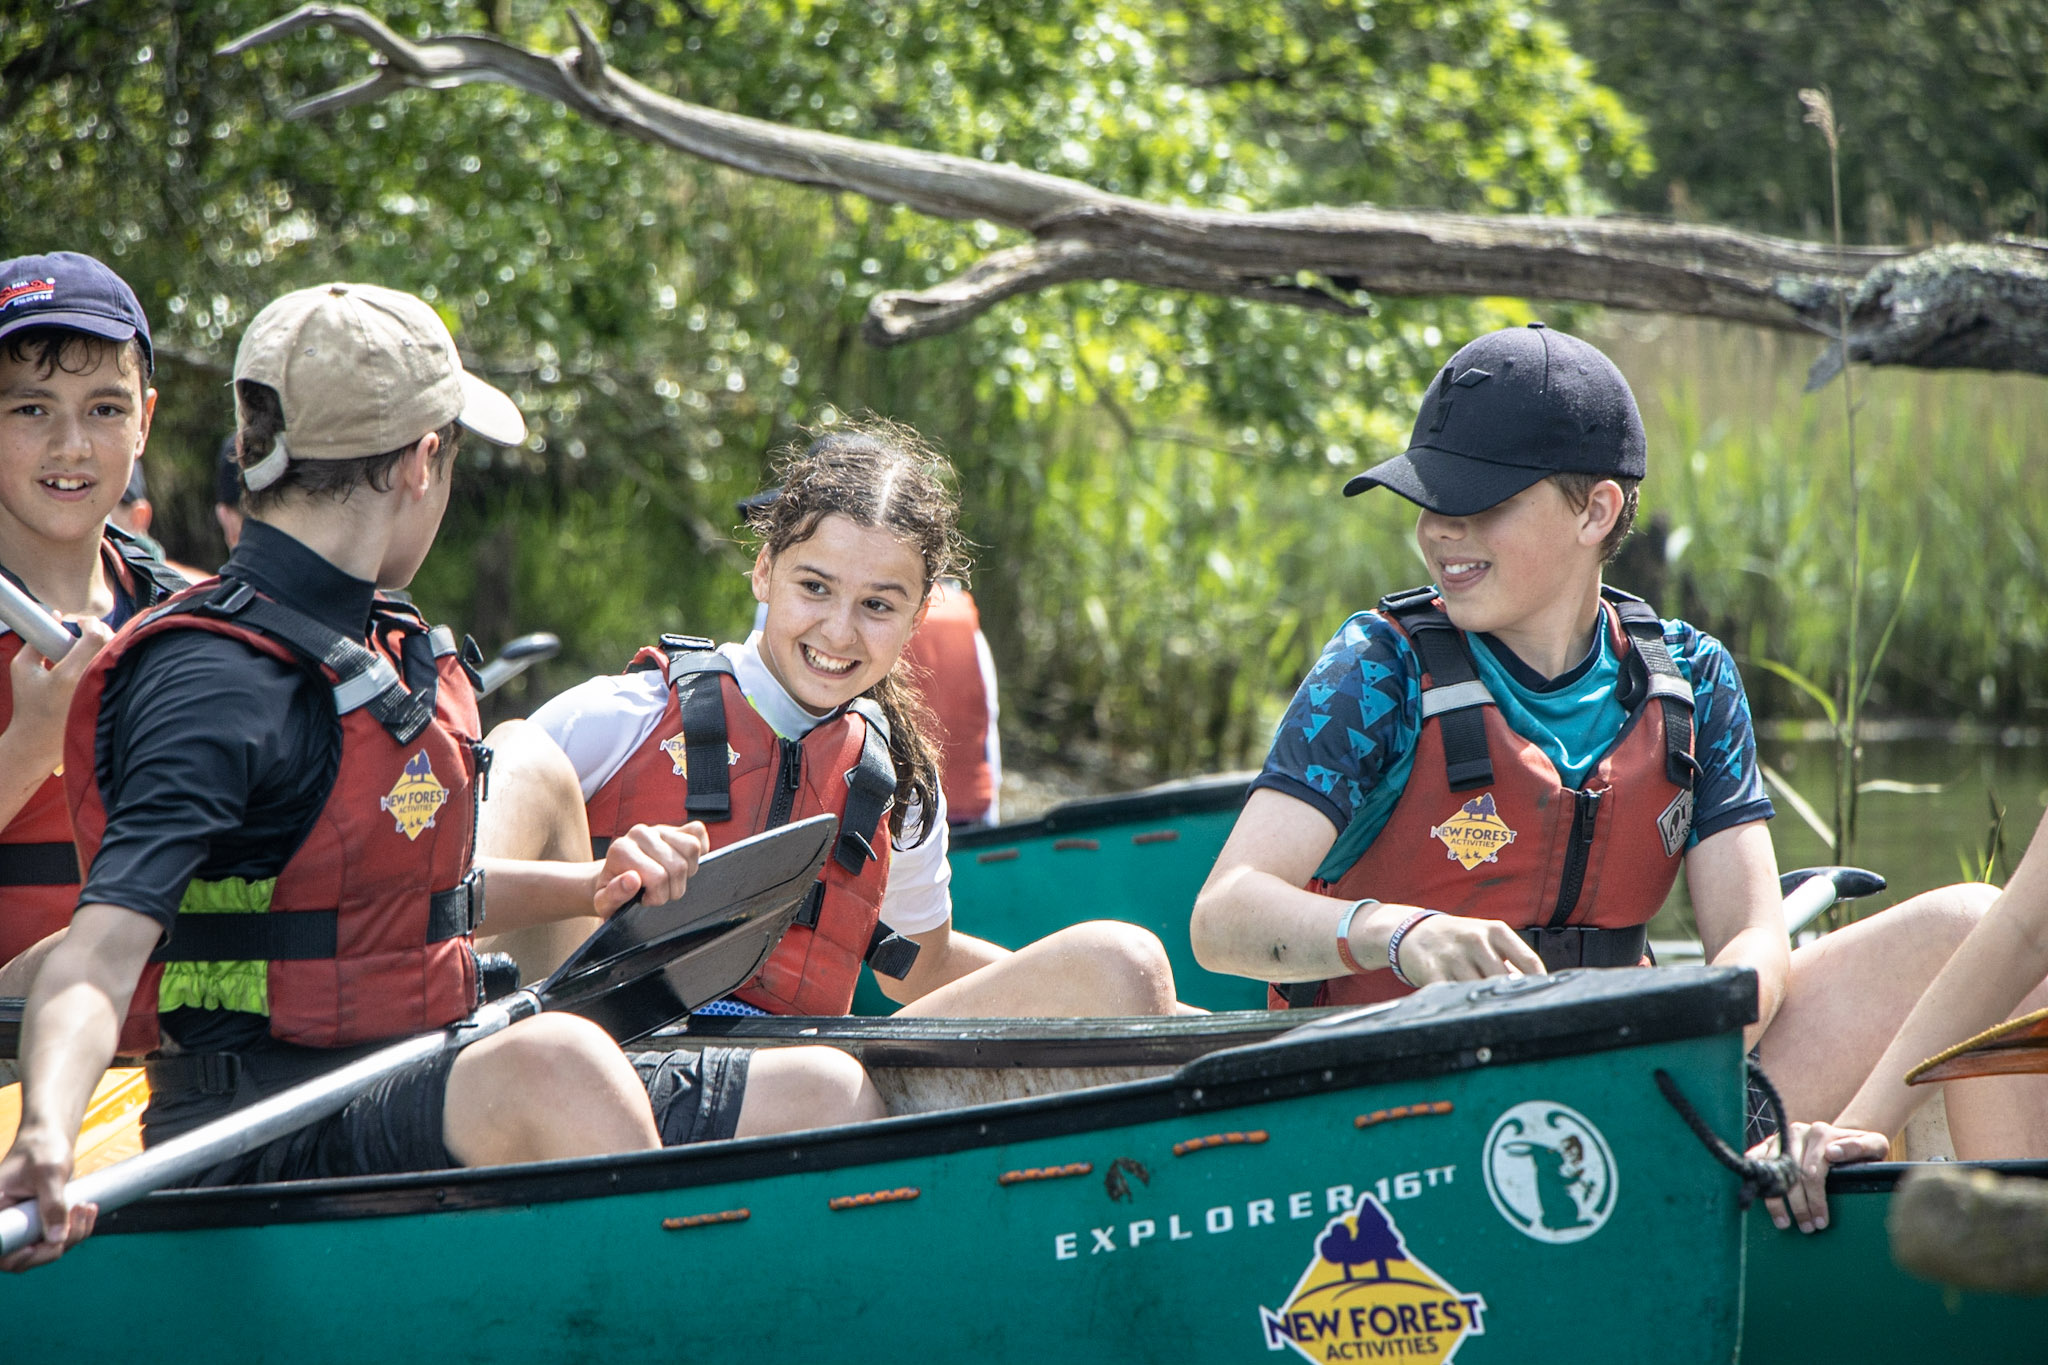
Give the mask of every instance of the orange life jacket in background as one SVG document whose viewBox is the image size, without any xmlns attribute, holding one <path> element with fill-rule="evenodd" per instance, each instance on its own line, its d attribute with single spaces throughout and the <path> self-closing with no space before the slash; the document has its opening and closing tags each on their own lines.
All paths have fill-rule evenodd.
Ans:
<svg viewBox="0 0 2048 1365">
<path fill-rule="evenodd" d="M 933 588 L 929 609 L 905 649 L 916 685 L 938 723 L 941 777 L 951 824 L 979 823 L 987 814 L 995 798 L 995 776 L 988 759 L 990 700 L 978 653 L 979 616 L 975 600 L 964 587 L 943 581 Z"/>
<path fill-rule="evenodd" d="M 1622 661 L 1623 700 L 1630 714 L 1613 746 L 1577 790 L 1565 786 L 1542 748 L 1509 728 L 1472 662 L 1469 644 L 1428 587 L 1383 598 L 1378 609 L 1413 645 L 1422 664 L 1421 725 L 1411 776 L 1385 827 L 1356 862 L 1333 881 L 1314 879 L 1307 888 L 1346 902 L 1368 897 L 1465 916 L 1501 919 L 1535 942 L 1551 934 L 1573 939 L 1588 965 L 1622 965 L 1640 960 L 1644 945 L 1641 929 L 1663 905 L 1681 864 L 1693 817 L 1693 690 L 1671 658 L 1655 611 L 1639 599 L 1603 586 L 1602 624 Z M 1271 1006 L 1372 1003 L 1410 993 L 1387 968 L 1325 981 L 1270 987 Z M 1587 946 L 1608 931 L 1623 931 L 1604 940 L 1605 956 Z"/>
<path fill-rule="evenodd" d="M 61 777 L 53 774 L 44 780 L 0 833 L 0 963 L 7 962 L 44 937 L 67 926 L 77 902 L 81 879 Z M 187 585 L 124 531 L 109 526 L 100 549 L 106 570 L 139 611 L 158 604 Z M 24 645 L 20 637 L 0 624 L 0 732 L 12 722 L 13 705 L 8 669 Z"/>
<path fill-rule="evenodd" d="M 154 953 L 134 994 L 120 1049 L 130 1056 L 153 1049 L 166 964 L 192 964 L 227 978 L 245 963 L 265 964 L 253 1003 L 278 1039 L 309 1046 L 336 1047 L 407 1035 L 461 1021 L 480 1001 L 472 935 L 483 914 L 481 874 L 471 872 L 476 814 L 488 752 L 479 743 L 475 692 L 453 637 L 396 601 L 377 599 L 368 647 L 230 578 L 200 584 L 135 622 L 96 658 L 81 682 L 66 740 L 65 779 L 80 866 L 90 868 L 107 826 L 95 765 L 99 711 L 111 673 L 141 643 L 174 630 L 202 630 L 236 639 L 256 653 L 320 672 L 332 687 L 342 738 L 338 776 L 321 810 L 271 887 L 235 880 L 191 883 L 168 941 Z M 420 634 L 431 640 L 437 678 L 432 688 L 409 692 L 402 681 L 404 641 Z M 162 1007 L 252 1008 L 175 999 Z"/>
<path fill-rule="evenodd" d="M 776 1014 L 844 1015 L 851 1005 L 863 960 L 899 980 L 908 971 L 918 945 L 886 931 L 879 920 L 892 849 L 887 820 L 897 787 L 886 722 L 873 702 L 862 697 L 794 742 L 780 737 L 744 698 L 728 661 L 704 639 L 665 635 L 660 646 L 641 650 L 628 670 L 663 669 L 668 683 L 666 710 L 647 738 L 587 802 L 594 850 L 600 857 L 611 840 L 637 824 L 705 823 L 713 850 L 798 819 L 830 812 L 841 821 L 835 848 L 797 918 L 755 978 L 734 993 L 736 998 Z"/>
</svg>

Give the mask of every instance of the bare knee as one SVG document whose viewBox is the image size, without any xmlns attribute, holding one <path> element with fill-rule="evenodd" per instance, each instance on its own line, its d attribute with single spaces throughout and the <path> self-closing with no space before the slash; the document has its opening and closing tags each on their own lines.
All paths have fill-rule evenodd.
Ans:
<svg viewBox="0 0 2048 1365">
<path fill-rule="evenodd" d="M 1907 933 L 1932 948 L 1938 948 L 1944 961 L 1973 929 L 2000 894 L 2000 888 L 1990 883 L 1967 882 L 1945 886 L 1917 895 L 1863 922 L 1887 925 L 1893 933 Z"/>
<path fill-rule="evenodd" d="M 451 1153 L 466 1164 L 555 1159 L 659 1146 L 644 1088 L 623 1053 L 599 1026 L 571 1014 L 543 1014 L 524 1021 L 464 1051 L 450 1074 L 444 1110 L 444 1139 Z"/>
<path fill-rule="evenodd" d="M 1102 1002 L 1100 1013 L 1107 1015 L 1146 1015 L 1174 1013 L 1175 991 L 1172 970 L 1165 948 L 1155 934 L 1139 926 L 1117 921 L 1097 920 L 1071 926 L 1051 937 L 1094 981 Z"/>
<path fill-rule="evenodd" d="M 886 1106 L 862 1064 L 854 1057 L 833 1047 L 809 1046 L 758 1051 L 750 1058 L 746 1091 L 735 1136 L 746 1137 L 868 1121 L 887 1116 Z"/>
</svg>

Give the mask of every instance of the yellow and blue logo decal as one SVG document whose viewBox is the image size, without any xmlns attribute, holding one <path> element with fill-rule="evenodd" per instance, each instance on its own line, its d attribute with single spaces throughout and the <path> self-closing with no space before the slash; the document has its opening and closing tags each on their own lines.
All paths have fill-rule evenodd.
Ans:
<svg viewBox="0 0 2048 1365">
<path fill-rule="evenodd" d="M 1484 862 L 1496 862 L 1500 852 L 1515 840 L 1517 835 L 1498 814 L 1492 795 L 1488 792 L 1463 804 L 1457 813 L 1429 830 L 1430 837 L 1440 840 L 1448 848 L 1447 857 L 1457 860 L 1467 872 Z"/>
<path fill-rule="evenodd" d="M 1400 1229 L 1377 1198 L 1366 1193 L 1351 1214 L 1331 1220 L 1315 1241 L 1315 1255 L 1281 1309 L 1259 1308 L 1267 1349 L 1277 1351 L 1292 1348 L 1313 1362 L 1392 1360 L 1448 1365 L 1466 1337 L 1484 1334 L 1484 1298 L 1459 1290 L 1407 1251 Z"/>
<path fill-rule="evenodd" d="M 437 812 L 448 799 L 447 791 L 434 774 L 423 748 L 406 765 L 399 779 L 390 792 L 380 799 L 381 808 L 393 816 L 397 831 L 415 842 L 422 832 L 434 825 Z"/>
<path fill-rule="evenodd" d="M 660 747 L 671 759 L 673 766 L 673 775 L 687 777 L 686 737 L 684 732 L 678 730 L 676 734 L 661 742 Z M 739 754 L 729 743 L 727 749 L 728 767 L 735 766 L 739 760 Z"/>
</svg>

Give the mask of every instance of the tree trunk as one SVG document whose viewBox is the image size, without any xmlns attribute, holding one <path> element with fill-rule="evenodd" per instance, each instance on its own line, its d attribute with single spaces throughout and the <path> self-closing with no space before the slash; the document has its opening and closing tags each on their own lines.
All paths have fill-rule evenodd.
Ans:
<svg viewBox="0 0 2048 1365">
<path fill-rule="evenodd" d="M 1835 336 L 1837 297 L 1849 293 L 1849 357 L 1860 363 L 2048 372 L 2048 243 L 2016 239 L 1921 249 L 1868 247 L 1845 250 L 1725 228 L 1616 217 L 1483 216 L 1360 206 L 1236 213 L 1156 204 L 1041 172 L 775 124 L 671 99 L 612 69 L 594 37 L 571 9 L 582 47 L 550 57 L 483 34 L 457 34 L 416 45 L 354 6 L 307 5 L 221 49 L 231 55 L 320 24 L 362 39 L 379 54 L 374 75 L 295 106 L 294 118 L 377 100 L 398 90 L 496 81 L 550 99 L 613 129 L 750 174 L 867 197 L 945 219 L 988 221 L 1031 234 L 1032 242 L 992 253 L 955 279 L 930 290 L 884 292 L 872 301 L 863 336 L 882 347 L 954 331 L 1004 299 L 1078 280 L 1109 279 L 1349 313 L 1364 312 L 1371 294 L 1512 296 L 1690 315 Z M 1832 344 L 1814 368 L 1816 386 L 1841 368 L 1840 346 Z"/>
</svg>

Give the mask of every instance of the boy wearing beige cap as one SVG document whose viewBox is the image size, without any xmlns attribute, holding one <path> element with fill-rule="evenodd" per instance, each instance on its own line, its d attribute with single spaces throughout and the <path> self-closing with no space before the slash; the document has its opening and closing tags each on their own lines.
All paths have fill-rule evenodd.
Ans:
<svg viewBox="0 0 2048 1365">
<path fill-rule="evenodd" d="M 234 368 L 248 524 L 221 577 L 179 595 L 120 634 L 81 680 L 66 743 L 66 785 L 86 881 L 69 932 L 43 963 L 26 1011 L 22 1053 L 28 1103 L 17 1140 L 0 1165 L 0 1204 L 39 1197 L 47 1239 L 0 1266 L 18 1270 L 52 1258 L 91 1230 L 91 1208 L 65 1208 L 62 1195 L 85 1102 L 116 1049 L 151 1053 L 145 1140 L 159 1142 L 389 1039 L 461 1020 L 478 1000 L 473 936 L 488 872 L 493 930 L 615 910 L 637 891 L 654 903 L 680 894 L 703 846 L 696 830 L 638 828 L 599 864 L 513 861 L 476 849 L 476 808 L 490 752 L 478 742 L 475 697 L 451 637 L 377 590 L 403 588 L 428 553 L 447 503 L 455 446 L 463 428 L 503 445 L 525 439 L 517 406 L 463 369 L 448 329 L 420 299 L 374 286 L 335 284 L 288 294 L 261 312 L 243 339 Z M 330 1119 L 207 1172 L 197 1183 L 221 1184 L 569 1157 L 659 1146 L 655 1119 L 636 1071 L 601 1029 L 573 1015 L 545 1014 L 384 1083 Z"/>
</svg>

